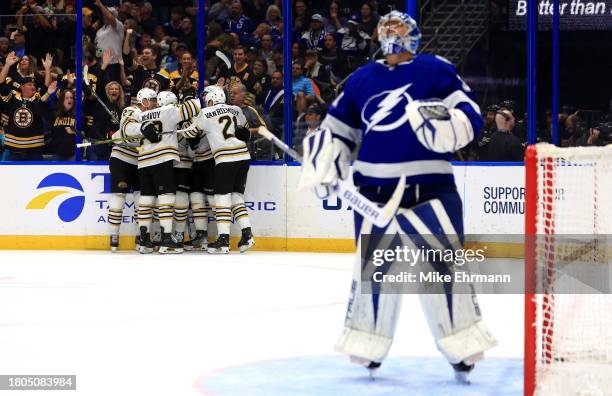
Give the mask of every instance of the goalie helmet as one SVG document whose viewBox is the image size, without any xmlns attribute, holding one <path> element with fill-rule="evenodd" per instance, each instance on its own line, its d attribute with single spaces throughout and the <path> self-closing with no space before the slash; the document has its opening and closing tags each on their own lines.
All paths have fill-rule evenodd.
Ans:
<svg viewBox="0 0 612 396">
<path fill-rule="evenodd" d="M 149 88 L 143 88 L 138 91 L 137 96 L 137 103 L 142 105 L 144 100 L 148 100 L 157 99 L 157 95 L 155 91 Z"/>
<path fill-rule="evenodd" d="M 157 102 L 158 106 L 173 105 L 177 104 L 178 102 L 177 98 L 175 94 L 169 91 L 162 91 L 157 94 Z"/>
<path fill-rule="evenodd" d="M 378 38 L 380 42 L 381 48 L 384 55 L 396 54 L 408 52 L 414 55 L 417 51 L 418 47 L 420 43 L 421 35 L 420 31 L 414 19 L 407 14 L 396 10 L 394 10 L 383 16 L 380 20 L 377 26 Z"/>
<path fill-rule="evenodd" d="M 206 93 L 205 98 L 205 102 L 207 106 L 210 100 L 213 102 L 213 105 L 226 103 L 226 96 L 223 90 L 221 89 L 212 89 L 210 92 Z"/>
</svg>

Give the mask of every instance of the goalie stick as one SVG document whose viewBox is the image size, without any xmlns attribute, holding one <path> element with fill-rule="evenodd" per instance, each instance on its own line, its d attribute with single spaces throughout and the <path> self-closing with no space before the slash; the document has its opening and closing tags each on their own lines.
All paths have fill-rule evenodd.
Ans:
<svg viewBox="0 0 612 396">
<path fill-rule="evenodd" d="M 343 199 L 358 213 L 371 222 L 377 227 L 382 228 L 388 225 L 394 217 L 403 196 L 404 190 L 406 185 L 405 176 L 402 175 L 389 201 L 382 207 L 371 201 L 361 194 L 352 183 L 349 176 L 332 188 L 337 193 L 339 198 Z M 257 133 L 273 143 L 277 147 L 301 163 L 303 158 L 294 150 L 275 136 L 265 126 L 260 126 Z"/>
</svg>

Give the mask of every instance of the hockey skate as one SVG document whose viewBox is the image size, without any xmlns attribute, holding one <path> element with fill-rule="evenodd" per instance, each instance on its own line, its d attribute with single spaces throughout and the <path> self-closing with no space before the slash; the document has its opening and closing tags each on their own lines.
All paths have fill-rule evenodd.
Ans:
<svg viewBox="0 0 612 396">
<path fill-rule="evenodd" d="M 160 232 L 156 232 L 151 239 L 152 239 L 152 242 L 154 251 L 159 251 L 161 243 L 161 240 L 162 236 Z"/>
<path fill-rule="evenodd" d="M 138 252 L 140 252 L 140 235 L 137 235 L 135 238 L 135 250 Z"/>
<path fill-rule="evenodd" d="M 140 248 L 139 252 L 142 254 L 147 254 L 152 253 L 154 249 L 152 241 L 150 239 L 150 235 L 146 227 L 142 226 L 141 228 L 140 226 Z"/>
<path fill-rule="evenodd" d="M 242 235 L 238 245 L 241 254 L 242 253 L 243 253 L 250 249 L 251 247 L 255 245 L 255 241 L 250 227 L 245 227 L 247 228 L 242 229 Z"/>
<path fill-rule="evenodd" d="M 373 381 L 375 378 L 375 374 L 377 370 L 381 367 L 381 363 L 368 360 L 358 357 L 354 356 L 350 356 L 350 360 L 351 362 L 359 365 L 365 367 L 368 371 L 369 376 Z"/>
<path fill-rule="evenodd" d="M 110 244 L 111 250 L 112 252 L 116 252 L 118 250 L 119 244 L 119 236 L 115 234 L 111 235 L 110 236 Z"/>
<path fill-rule="evenodd" d="M 185 249 L 184 238 L 184 233 L 182 232 L 175 232 L 175 233 L 172 237 L 176 247 L 176 249 L 180 250 L 181 254 Z"/>
<path fill-rule="evenodd" d="M 193 246 L 194 250 L 198 250 L 207 251 L 208 243 L 208 236 L 207 231 L 199 230 L 197 230 L 195 235 L 192 241 L 191 242 Z"/>
<path fill-rule="evenodd" d="M 173 235 L 170 233 L 166 233 L 162 227 L 160 244 L 158 252 L 161 254 L 179 254 L 183 252 L 183 250 L 173 238 Z"/>
<path fill-rule="evenodd" d="M 475 364 L 468 365 L 462 362 L 455 364 L 451 364 L 454 370 L 455 378 L 459 383 L 466 384 L 470 384 L 469 373 L 475 368 Z"/>
<path fill-rule="evenodd" d="M 229 241 L 229 234 L 220 234 L 216 241 L 208 245 L 207 251 L 211 254 L 228 254 L 230 250 Z"/>
</svg>

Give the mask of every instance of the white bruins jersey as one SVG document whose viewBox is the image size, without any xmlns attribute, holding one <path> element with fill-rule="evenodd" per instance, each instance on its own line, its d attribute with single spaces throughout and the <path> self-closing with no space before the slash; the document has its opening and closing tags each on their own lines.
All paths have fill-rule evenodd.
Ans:
<svg viewBox="0 0 612 396">
<path fill-rule="evenodd" d="M 140 123 L 152 122 L 159 133 L 163 132 L 176 131 L 178 124 L 182 122 L 190 119 L 196 115 L 200 109 L 200 104 L 198 99 L 192 99 L 180 105 L 169 105 L 146 111 L 141 113 L 139 119 Z M 178 139 L 176 133 L 167 133 L 162 135 L 161 141 L 157 143 L 152 143 L 148 140 L 144 138 L 138 158 L 138 168 L 144 168 L 170 161 L 177 165 L 180 161 L 178 146 Z"/>
<path fill-rule="evenodd" d="M 237 125 L 246 125 L 247 121 L 242 111 L 239 107 L 225 104 L 218 104 L 213 106 L 204 108 L 195 121 L 197 127 L 204 132 L 212 151 L 212 155 L 216 164 L 247 160 L 251 159 L 246 143 L 235 137 L 235 130 Z"/>
<path fill-rule="evenodd" d="M 178 151 L 180 162 L 177 164 L 175 164 L 175 168 L 192 169 L 192 164 L 194 160 L 194 153 L 186 139 L 183 135 L 179 134 L 177 137 L 178 141 Z M 192 124 L 192 120 L 188 120 L 183 122 L 179 123 L 179 129 L 184 129 L 188 127 Z"/>
<path fill-rule="evenodd" d="M 127 106 L 122 112 L 120 122 L 120 127 L 119 134 L 114 134 L 112 138 L 126 138 L 129 136 L 140 135 L 140 128 L 139 117 L 142 112 L 137 106 Z M 138 165 L 138 156 L 139 154 L 135 146 L 139 146 L 139 142 L 121 144 L 117 143 L 113 145 L 110 157 L 112 158 L 116 158 L 130 164 L 134 165 Z"/>
<path fill-rule="evenodd" d="M 201 162 L 213 159 L 213 155 L 208 139 L 204 133 L 202 132 L 198 145 L 194 153 L 195 157 L 194 162 Z"/>
</svg>

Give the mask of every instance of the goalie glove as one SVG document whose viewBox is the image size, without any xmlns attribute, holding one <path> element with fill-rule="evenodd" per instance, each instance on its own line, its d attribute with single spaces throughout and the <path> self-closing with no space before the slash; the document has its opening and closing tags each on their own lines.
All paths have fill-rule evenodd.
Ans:
<svg viewBox="0 0 612 396">
<path fill-rule="evenodd" d="M 344 180 L 349 174 L 351 152 L 348 146 L 341 140 L 332 136 L 330 129 L 319 129 L 318 131 L 305 137 L 303 141 L 303 150 L 304 154 L 302 164 L 302 170 L 298 186 L 299 189 L 303 189 L 314 188 L 316 193 L 319 198 L 323 199 L 331 195 L 332 189 L 340 180 Z"/>
<path fill-rule="evenodd" d="M 472 125 L 465 113 L 458 109 L 450 109 L 441 101 L 437 99 L 429 100 L 416 100 L 409 103 L 406 110 L 411 127 L 420 143 L 425 147 L 431 151 L 439 153 L 452 153 L 464 147 L 472 141 L 474 136 Z"/>
<path fill-rule="evenodd" d="M 162 139 L 162 137 L 158 130 L 154 124 L 150 122 L 146 122 L 141 125 L 141 132 L 144 137 L 152 143 L 159 143 Z"/>
</svg>

